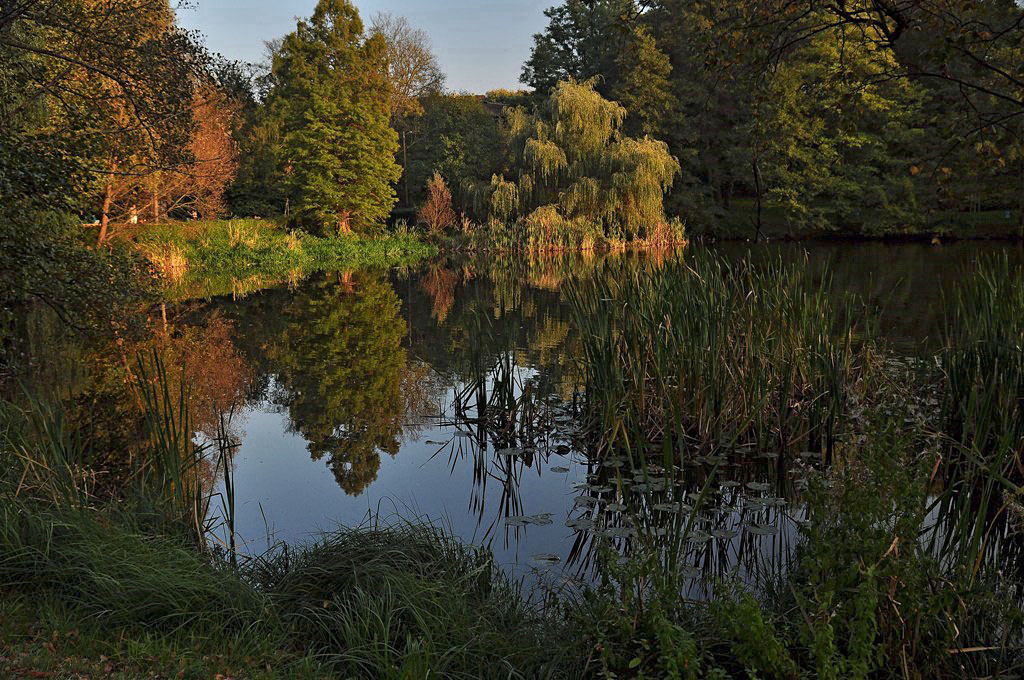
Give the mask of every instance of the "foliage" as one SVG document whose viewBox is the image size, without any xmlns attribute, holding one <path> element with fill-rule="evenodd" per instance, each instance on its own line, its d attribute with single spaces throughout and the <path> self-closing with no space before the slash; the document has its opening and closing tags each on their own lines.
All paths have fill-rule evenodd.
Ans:
<svg viewBox="0 0 1024 680">
<path fill-rule="evenodd" d="M 518 109 L 508 114 L 509 133 L 515 154 L 514 180 L 494 175 L 490 184 L 478 183 L 473 187 L 477 211 L 496 221 L 507 221 L 545 207 L 554 210 L 568 220 L 584 220 L 599 226 L 602 235 L 621 240 L 646 239 L 666 222 L 662 199 L 679 169 L 679 164 L 668 152 L 665 144 L 649 138 L 637 139 L 623 135 L 621 129 L 626 113 L 622 107 L 601 97 L 593 88 L 593 84 L 568 81 L 558 85 L 535 116 Z M 545 221 L 541 214 L 536 220 Z"/>
<path fill-rule="evenodd" d="M 824 32 L 796 53 L 774 74 L 764 107 L 763 129 L 753 133 L 763 140 L 763 153 L 759 161 L 765 193 L 772 202 L 783 207 L 791 225 L 810 224 L 822 231 L 841 224 L 858 224 L 865 233 L 913 227 L 923 216 L 910 170 L 924 135 L 922 113 L 924 92 L 909 81 L 883 79 L 896 60 L 894 55 L 873 45 L 853 40 L 849 35 Z"/>
<path fill-rule="evenodd" d="M 770 228 L 773 235 L 840 230 L 863 234 L 932 233 L 977 236 L 970 216 L 996 207 L 1003 209 L 999 234 L 1019 232 L 1022 165 L 1020 99 L 1007 84 L 1020 80 L 1021 8 L 1009 0 L 969 3 L 942 0 L 899 3 L 863 2 L 821 6 L 801 0 L 746 1 L 658 0 L 651 2 L 567 0 L 547 11 L 548 27 L 538 35 L 521 79 L 546 96 L 558 80 L 598 78 L 597 91 L 627 108 L 626 130 L 663 139 L 683 170 L 666 198 L 669 213 L 684 217 L 691 229 L 758 238 Z M 753 214 L 735 208 L 736 200 L 755 203 Z"/>
<path fill-rule="evenodd" d="M 451 227 L 455 222 L 456 217 L 452 205 L 451 193 L 441 175 L 436 172 L 428 182 L 428 199 L 421 207 L 418 215 L 419 221 L 427 225 L 432 233 L 438 233 Z"/>
<path fill-rule="evenodd" d="M 435 171 L 448 181 L 456 209 L 466 212 L 471 201 L 464 188 L 467 180 L 479 177 L 488 177 L 498 170 L 505 157 L 505 145 L 496 120 L 480 98 L 469 95 L 447 94 L 434 94 L 422 99 L 423 115 L 404 120 L 407 158 L 403 183 L 409 183 L 409 204 L 416 205 L 427 199 L 424 189 Z"/>
<path fill-rule="evenodd" d="M 297 221 L 325 235 L 378 231 L 396 201 L 392 184 L 401 173 L 393 158 L 397 148 L 396 133 L 390 128 L 390 85 L 387 72 L 387 44 L 380 34 L 363 39 L 363 25 L 355 8 L 348 0 L 320 0 L 310 20 L 299 21 L 296 31 L 285 37 L 273 61 L 274 86 L 269 95 L 270 105 L 282 124 L 282 158 L 295 203 Z"/>
<path fill-rule="evenodd" d="M 637 15 L 636 3 L 632 0 L 599 0 L 595 3 L 581 0 L 567 0 L 561 4 L 544 10 L 549 22 L 544 32 L 534 36 L 535 43 L 530 56 L 523 68 L 521 81 L 533 88 L 538 97 L 548 97 L 560 83 L 567 80 L 586 81 L 600 75 L 608 84 L 615 82 L 617 56 L 630 31 L 629 21 Z"/>
</svg>

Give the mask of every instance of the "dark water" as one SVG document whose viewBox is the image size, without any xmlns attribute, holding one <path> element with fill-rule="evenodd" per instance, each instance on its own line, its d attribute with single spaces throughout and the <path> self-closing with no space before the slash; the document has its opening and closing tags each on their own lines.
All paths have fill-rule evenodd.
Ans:
<svg viewBox="0 0 1024 680">
<path fill-rule="evenodd" d="M 378 521 L 424 520 L 441 524 L 468 542 L 491 547 L 499 563 L 516 575 L 542 573 L 549 584 L 593 577 L 595 531 L 623 550 L 641 533 L 666 534 L 699 492 L 712 460 L 696 466 L 686 482 L 667 490 L 665 481 L 595 464 L 577 444 L 575 414 L 579 402 L 575 360 L 579 342 L 559 286 L 570 276 L 600 276 L 605 257 L 626 258 L 638 264 L 662 256 L 622 254 L 545 259 L 441 259 L 413 271 L 334 274 L 235 300 L 181 303 L 167 308 L 171 326 L 199 328 L 192 348 L 198 392 L 211 413 L 231 407 L 231 430 L 239 443 L 233 459 L 238 535 L 249 551 L 260 552 L 271 541 L 303 542 L 320 529 Z M 981 257 L 1004 253 L 1021 262 L 1021 248 L 999 244 L 913 245 L 825 243 L 771 246 L 731 244 L 716 247 L 726 257 L 780 258 L 802 262 L 819 274 L 828 271 L 837 290 L 854 291 L 882 312 L 882 334 L 900 353 L 922 356 L 931 351 L 941 327 L 945 300 L 956 291 L 957 280 Z M 714 506 L 691 531 L 686 552 L 694 575 L 754 574 L 779 567 L 798 538 L 800 477 L 769 455 L 719 477 Z M 625 497 L 640 489 L 663 494 L 648 502 L 649 516 L 642 519 L 622 511 Z"/>
</svg>

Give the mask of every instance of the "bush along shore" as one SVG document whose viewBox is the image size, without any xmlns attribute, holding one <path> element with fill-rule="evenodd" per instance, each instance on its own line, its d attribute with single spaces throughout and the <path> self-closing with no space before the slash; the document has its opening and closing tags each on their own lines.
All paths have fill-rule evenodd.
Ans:
<svg viewBox="0 0 1024 680">
<path fill-rule="evenodd" d="M 875 338 L 869 317 L 854 301 L 832 302 L 823 283 L 782 265 L 728 267 L 703 254 L 683 273 L 657 268 L 610 289 L 569 288 L 583 338 L 584 414 L 600 484 L 617 487 L 625 511 L 594 514 L 598 576 L 593 585 L 531 601 L 497 566 L 487 550 L 464 545 L 436 528 L 414 524 L 372 525 L 334 531 L 305 546 L 279 546 L 260 556 L 243 556 L 234 550 L 231 438 L 222 428 L 206 447 L 194 442 L 185 384 L 169 379 L 157 356 L 137 359 L 135 392 L 146 411 L 144 446 L 127 465 L 86 445 L 50 403 L 30 398 L 0 408 L 0 674 L 68 676 L 430 678 L 915 678 L 1012 677 L 1024 671 L 1020 514 L 1022 487 L 1021 351 L 1024 346 L 1024 274 L 1003 261 L 988 262 L 955 299 L 937 361 L 899 365 Z M 741 501 L 718 471 L 768 456 L 781 469 L 800 472 L 799 528 L 778 567 L 757 577 L 713 570 L 711 597 L 691 599 L 690 546 L 713 539 L 696 526 L 707 509 L 733 512 Z M 694 462 L 705 472 L 688 480 Z"/>
<path fill-rule="evenodd" d="M 413 264 L 436 253 L 436 248 L 406 230 L 371 237 L 353 235 L 322 237 L 286 229 L 280 221 L 255 219 L 233 219 L 228 220 L 164 223 L 147 227 L 136 238 L 139 250 L 151 262 L 169 284 L 169 296 L 179 298 L 244 293 L 285 282 L 295 282 L 317 271 L 342 271 L 368 267 L 383 268 Z"/>
</svg>

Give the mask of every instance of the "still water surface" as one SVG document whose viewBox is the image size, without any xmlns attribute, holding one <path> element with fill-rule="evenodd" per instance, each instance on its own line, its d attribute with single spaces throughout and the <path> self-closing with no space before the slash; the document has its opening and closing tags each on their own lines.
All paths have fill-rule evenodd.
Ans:
<svg viewBox="0 0 1024 680">
<path fill-rule="evenodd" d="M 250 551 L 261 552 L 270 541 L 300 542 L 333 526 L 416 518 L 440 524 L 470 543 L 489 546 L 509 573 L 553 584 L 592 579 L 594 530 L 623 547 L 637 530 L 620 503 L 629 486 L 658 489 L 665 482 L 599 467 L 577 446 L 575 416 L 579 398 L 575 362 L 579 342 L 559 286 L 570 276 L 602 276 L 606 257 L 625 258 L 636 266 L 654 266 L 667 255 L 579 255 L 544 260 L 443 258 L 412 271 L 320 275 L 295 287 L 263 291 L 241 299 L 182 304 L 170 312 L 179 321 L 223 324 L 223 359 L 215 369 L 233 365 L 246 376 L 230 425 L 238 444 L 233 460 L 237 534 Z M 958 279 L 979 257 L 1006 251 L 1015 262 L 1024 260 L 1020 247 L 1001 244 L 925 244 L 825 243 L 766 246 L 727 244 L 715 248 L 724 256 L 803 260 L 815 272 L 829 271 L 837 291 L 853 291 L 882 312 L 882 334 L 897 353 L 923 357 L 932 351 L 941 328 L 945 298 L 954 293 Z M 767 453 L 757 462 L 721 473 L 715 502 L 694 529 L 688 554 L 695 575 L 755 574 L 780 565 L 798 539 L 800 475 Z M 700 470 L 695 485 L 651 510 L 656 522 L 673 523 L 699 489 Z M 524 392 L 532 409 L 521 412 Z"/>
</svg>

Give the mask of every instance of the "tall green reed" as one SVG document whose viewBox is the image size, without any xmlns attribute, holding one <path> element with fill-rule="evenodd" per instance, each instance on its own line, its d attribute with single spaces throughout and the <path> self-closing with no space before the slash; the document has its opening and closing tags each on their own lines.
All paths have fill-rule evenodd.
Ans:
<svg viewBox="0 0 1024 680">
<path fill-rule="evenodd" d="M 941 530 L 934 537 L 947 554 L 957 553 L 973 557 L 976 568 L 1008 539 L 1007 514 L 1012 504 L 1024 498 L 1024 362 L 1024 271 L 1003 256 L 983 261 L 975 271 L 966 275 L 953 297 L 944 332 L 944 345 L 941 353 L 942 465 L 939 471 L 943 485 L 935 504 Z"/>
<path fill-rule="evenodd" d="M 606 451 L 625 446 L 674 456 L 681 451 L 710 452 L 748 446 L 767 451 L 815 450 L 830 458 L 846 421 L 849 399 L 864 375 L 866 338 L 858 336 L 868 328 L 849 296 L 836 301 L 827 278 L 813 281 L 804 267 L 784 265 L 778 260 L 760 266 L 746 260 L 731 264 L 700 250 L 684 261 L 646 269 L 613 271 L 604 276 L 570 282 L 565 290 L 582 337 L 581 369 L 584 375 L 592 428 L 601 435 L 601 445 Z"/>
<path fill-rule="evenodd" d="M 145 524 L 165 535 L 184 537 L 205 551 L 219 521 L 229 528 L 228 546 L 232 545 L 233 511 L 230 457 L 233 446 L 222 423 L 217 436 L 208 441 L 198 441 L 192 415 L 193 406 L 187 381 L 170 375 L 161 357 L 155 352 L 151 355 L 137 357 L 130 396 L 138 400 L 144 444 L 116 452 L 93 450 L 88 423 L 69 423 L 61 399 L 44 397 L 26 392 L 21 405 L 3 403 L 4 438 L 0 444 L 8 460 L 4 490 L 17 501 L 69 509 L 116 507 L 138 525 Z M 223 477 L 227 491 L 220 519 L 211 518 L 210 508 L 217 477 Z"/>
</svg>

